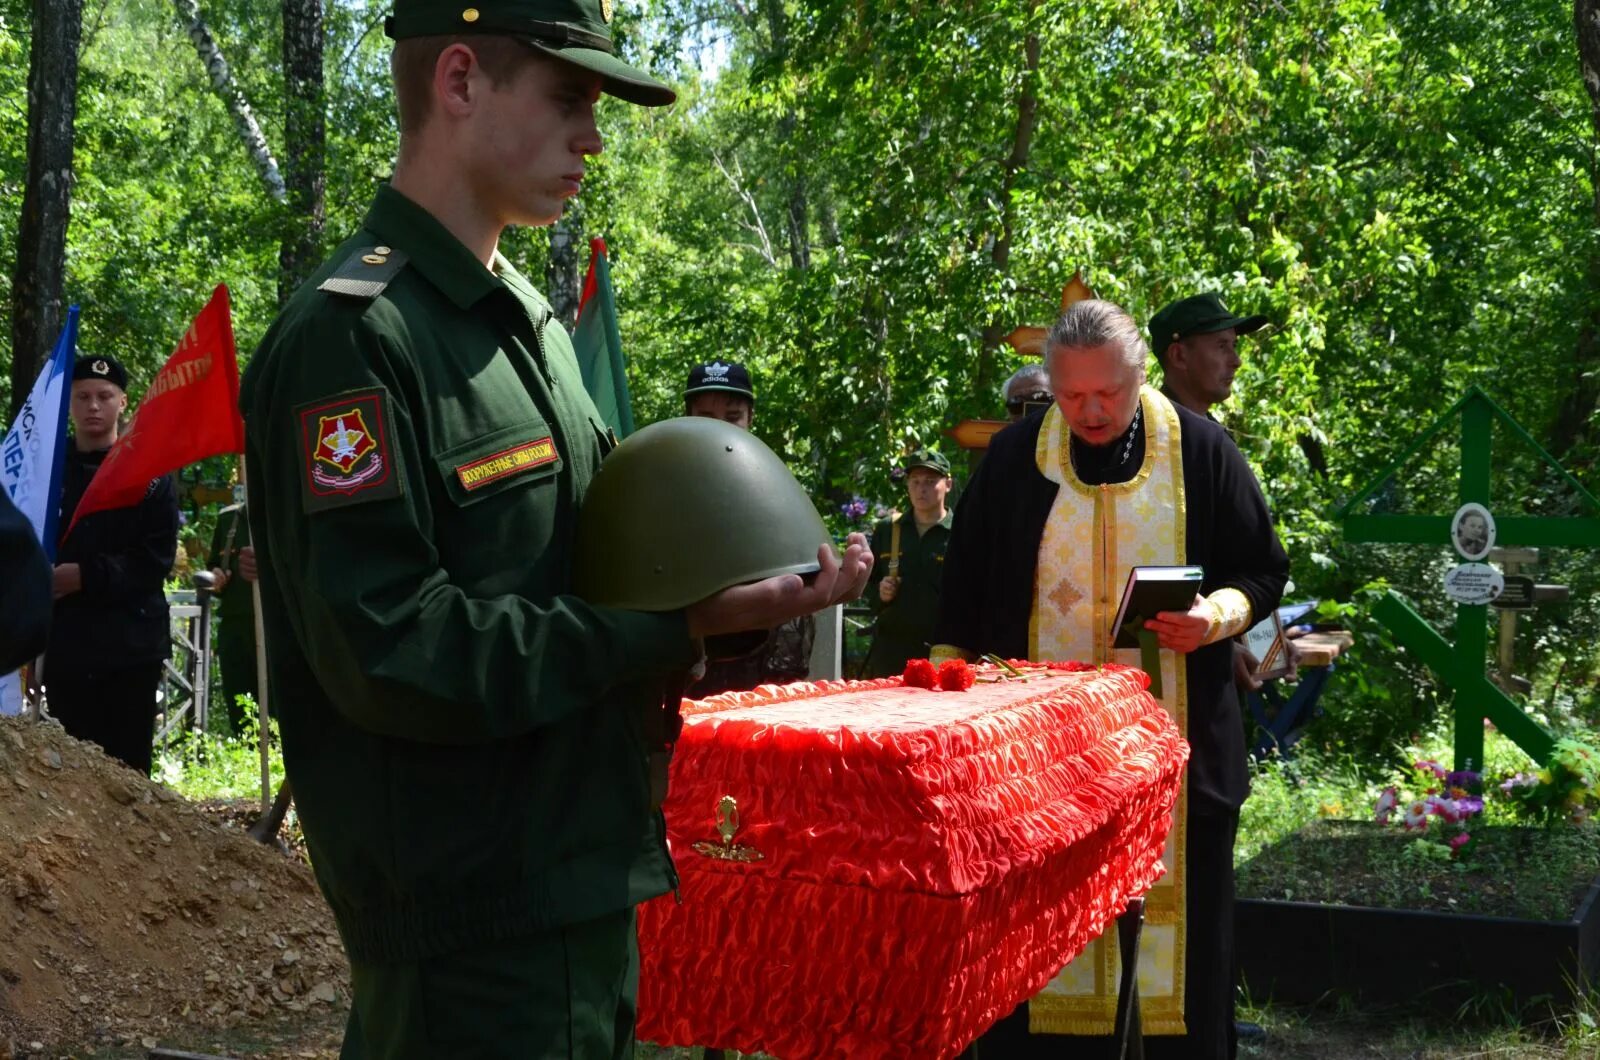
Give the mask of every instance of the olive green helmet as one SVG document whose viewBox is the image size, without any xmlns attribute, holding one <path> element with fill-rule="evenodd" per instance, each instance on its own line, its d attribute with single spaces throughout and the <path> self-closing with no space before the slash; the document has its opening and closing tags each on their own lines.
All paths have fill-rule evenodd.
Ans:
<svg viewBox="0 0 1600 1060">
<path fill-rule="evenodd" d="M 578 519 L 574 580 L 576 594 L 598 605 L 653 612 L 679 609 L 735 585 L 785 574 L 811 574 L 819 570 L 817 552 L 830 536 L 809 498 L 776 454 L 751 433 L 722 421 L 703 417 L 681 417 L 655 423 L 628 437 L 606 458 L 588 488 Z"/>
</svg>

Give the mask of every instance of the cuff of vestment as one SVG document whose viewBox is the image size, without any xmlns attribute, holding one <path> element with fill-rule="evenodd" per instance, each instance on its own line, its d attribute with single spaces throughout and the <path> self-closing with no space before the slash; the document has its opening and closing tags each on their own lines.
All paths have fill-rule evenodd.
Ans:
<svg viewBox="0 0 1600 1060">
<path fill-rule="evenodd" d="M 1213 622 L 1203 642 L 1209 644 L 1233 637 L 1247 630 L 1252 624 L 1252 606 L 1250 600 L 1242 591 L 1232 588 L 1222 588 L 1208 595 L 1204 601 L 1213 613 Z"/>
</svg>

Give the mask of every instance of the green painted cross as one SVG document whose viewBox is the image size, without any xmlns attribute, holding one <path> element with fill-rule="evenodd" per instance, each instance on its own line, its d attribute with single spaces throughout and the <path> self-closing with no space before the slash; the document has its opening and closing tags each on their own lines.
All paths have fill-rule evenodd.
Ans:
<svg viewBox="0 0 1600 1060">
<path fill-rule="evenodd" d="M 1452 515 L 1371 514 L 1359 511 L 1380 488 L 1459 417 L 1461 462 L 1459 503 L 1489 505 L 1492 429 L 1496 420 L 1527 445 L 1574 490 L 1587 514 L 1581 517 L 1497 516 L 1496 545 L 1600 547 L 1600 502 L 1588 492 L 1511 417 L 1480 389 L 1473 385 L 1455 405 L 1415 439 L 1411 445 L 1338 512 L 1347 540 L 1357 543 L 1441 544 L 1450 542 Z M 1546 761 L 1554 739 L 1487 677 L 1487 604 L 1457 604 L 1454 648 L 1399 595 L 1390 590 L 1374 607 L 1374 616 L 1453 690 L 1455 768 L 1482 770 L 1484 758 L 1483 720 L 1487 718 L 1538 762 Z"/>
</svg>

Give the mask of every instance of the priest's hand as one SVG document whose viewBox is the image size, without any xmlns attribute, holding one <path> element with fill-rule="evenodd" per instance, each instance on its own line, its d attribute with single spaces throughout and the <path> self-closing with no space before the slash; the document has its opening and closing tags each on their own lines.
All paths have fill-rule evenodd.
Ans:
<svg viewBox="0 0 1600 1060">
<path fill-rule="evenodd" d="M 1155 632 L 1161 648 L 1184 654 L 1192 652 L 1201 646 L 1214 621 L 1213 610 L 1197 595 L 1188 612 L 1159 612 L 1156 618 L 1145 623 L 1146 628 Z"/>
<path fill-rule="evenodd" d="M 879 582 L 878 591 L 879 600 L 885 604 L 892 603 L 897 595 L 899 583 L 899 577 L 885 577 Z"/>
<path fill-rule="evenodd" d="M 239 567 L 240 575 L 248 582 L 254 582 L 258 580 L 258 573 L 254 546 L 246 545 L 240 548 L 238 552 Z"/>
</svg>

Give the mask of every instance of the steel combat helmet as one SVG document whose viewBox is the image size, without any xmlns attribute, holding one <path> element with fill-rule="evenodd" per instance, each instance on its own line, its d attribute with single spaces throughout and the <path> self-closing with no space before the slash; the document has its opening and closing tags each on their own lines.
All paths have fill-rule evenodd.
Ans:
<svg viewBox="0 0 1600 1060">
<path fill-rule="evenodd" d="M 818 571 L 817 552 L 830 537 L 812 502 L 781 460 L 755 436 L 731 424 L 703 417 L 681 417 L 655 423 L 626 438 L 605 460 L 587 490 L 578 519 L 574 580 L 575 593 L 595 604 L 649 612 L 677 610 L 731 586 L 785 574 L 811 574 Z"/>
</svg>

